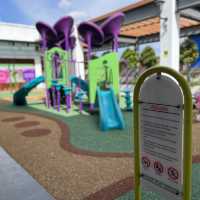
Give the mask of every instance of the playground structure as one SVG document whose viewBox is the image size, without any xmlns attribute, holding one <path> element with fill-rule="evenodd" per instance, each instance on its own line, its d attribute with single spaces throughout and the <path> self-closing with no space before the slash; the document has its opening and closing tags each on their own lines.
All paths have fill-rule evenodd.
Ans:
<svg viewBox="0 0 200 200">
<path fill-rule="evenodd" d="M 103 195 L 110 200 L 111 198 L 107 191 L 118 193 L 119 189 L 114 181 L 118 181 L 119 185 L 126 189 L 115 197 L 121 199 L 135 199 L 140 200 L 139 196 L 133 197 L 132 188 L 136 191 L 140 186 L 136 178 L 142 179 L 144 173 L 133 173 L 132 157 L 135 155 L 135 164 L 142 164 L 141 160 L 137 160 L 139 153 L 136 151 L 132 152 L 133 146 L 130 147 L 129 158 L 122 158 L 123 151 L 119 147 L 123 141 L 115 138 L 126 137 L 128 142 L 123 146 L 134 143 L 135 148 L 139 147 L 139 139 L 141 142 L 139 131 L 139 123 L 135 123 L 139 117 L 134 117 L 134 128 L 138 133 L 132 134 L 132 128 L 133 122 L 131 114 L 132 113 L 125 113 L 126 125 L 124 132 L 119 131 L 114 134 L 100 134 L 97 128 L 93 126 L 96 120 L 96 116 L 77 115 L 73 117 L 65 112 L 70 112 L 71 106 L 76 100 L 80 105 L 80 111 L 87 106 L 84 105 L 84 96 L 88 97 L 89 110 L 92 111 L 98 108 L 100 115 L 100 125 L 102 130 L 123 127 L 123 117 L 118 104 L 119 98 L 119 78 L 118 60 L 116 56 L 117 46 L 116 37 L 110 36 L 108 40 L 101 26 L 91 23 L 86 30 L 90 30 L 89 26 L 95 26 L 100 32 L 98 40 L 96 43 L 97 33 L 94 38 L 91 30 L 82 34 L 82 30 L 79 30 L 82 39 L 87 38 L 86 43 L 92 45 L 90 52 L 94 46 L 100 46 L 110 40 L 113 44 L 113 52 L 106 54 L 98 59 L 91 59 L 91 52 L 88 55 L 88 81 L 82 80 L 77 74 L 71 73 L 70 69 L 76 61 L 71 58 L 71 49 L 75 39 L 69 39 L 67 45 L 71 46 L 67 50 L 65 39 L 60 42 L 55 38 L 58 34 L 54 27 L 55 36 L 53 32 L 52 42 L 48 42 L 48 47 L 44 49 L 44 76 L 40 77 L 24 85 L 20 92 L 16 97 L 25 98 L 22 104 L 26 104 L 25 97 L 31 89 L 40 83 L 45 82 L 46 88 L 46 103 L 50 112 L 44 112 L 43 121 L 41 117 L 29 116 L 29 112 L 39 112 L 42 116 L 42 110 L 39 104 L 36 110 L 30 110 L 33 108 L 15 109 L 25 113 L 19 114 L 14 114 L 14 117 L 27 117 L 23 120 L 18 122 L 1 124 L 9 130 L 3 134 L 2 142 L 6 140 L 8 151 L 16 148 L 18 154 L 14 158 L 18 159 L 23 156 L 27 161 L 19 160 L 22 164 L 28 161 L 34 161 L 34 172 L 27 168 L 28 172 L 32 173 L 36 178 L 41 176 L 36 173 L 39 171 L 47 177 L 49 181 L 47 184 L 61 197 L 55 199 L 83 199 L 92 194 L 93 199 L 101 199 Z M 163 104 L 170 105 L 166 103 L 169 99 L 178 97 L 177 93 L 166 95 L 165 90 L 169 88 L 161 85 L 161 94 L 155 89 L 159 84 L 149 87 L 152 90 L 147 90 L 142 94 L 150 96 L 157 95 L 156 101 L 146 101 L 140 98 L 139 91 L 134 102 L 134 113 L 139 114 L 139 109 L 146 103 L 157 103 L 158 105 L 154 108 L 158 110 L 158 115 L 150 116 L 149 121 L 153 122 L 153 117 L 159 120 L 159 124 L 150 124 L 152 128 L 147 127 L 147 131 L 158 128 L 165 125 L 162 121 L 160 112 L 162 108 Z M 22 132 L 12 130 L 18 130 L 16 124 L 23 124 L 29 121 L 41 122 L 40 127 L 33 127 L 36 131 L 31 136 L 37 135 L 38 128 L 43 128 L 43 136 L 35 138 L 26 137 L 27 134 L 22 135 Z M 69 146 L 76 145 L 76 143 L 84 143 L 85 150 L 81 145 L 76 147 L 87 151 L 101 151 L 97 159 L 98 154 L 86 154 L 80 153 L 76 156 L 77 151 L 73 151 L 69 153 L 70 149 L 63 148 L 62 143 L 67 141 L 70 137 Z M 128 71 L 127 69 L 125 84 L 124 97 L 126 101 L 126 109 L 131 110 L 131 91 L 128 84 Z M 198 148 L 199 142 L 199 124 L 195 123 L 197 130 L 193 138 L 193 161 L 199 154 Z M 163 132 L 154 130 L 154 135 L 159 141 L 158 146 L 163 145 L 159 140 L 165 130 L 169 130 L 170 123 L 166 123 Z M 173 104 L 173 110 L 177 109 L 181 110 L 189 107 L 186 100 L 183 104 Z M 199 163 L 199 159 L 194 166 L 193 179 L 198 179 Z M 157 71 L 155 71 L 155 81 L 162 82 L 165 76 Z M 199 182 L 193 182 L 193 196 L 198 196 L 198 189 Z M 123 181 L 125 177 L 130 177 L 129 180 L 136 180 L 134 188 L 132 184 L 129 188 L 127 183 Z M 67 126 L 56 126 L 52 119 L 53 117 L 59 122 L 65 122 Z M 113 142 L 119 153 L 115 159 L 113 155 L 114 150 L 110 147 Z M 188 177 L 191 178 L 191 167 L 186 164 L 183 166 L 188 173 Z M 185 127 L 190 127 L 188 121 L 191 120 L 191 116 L 186 114 L 185 121 Z M 192 154 L 183 152 L 182 155 L 188 155 L 183 159 L 191 163 L 191 158 L 187 157 Z M 0 121 L 9 117 L 10 113 L 3 112 L 2 117 Z M 153 198 L 149 197 L 149 193 L 144 199 L 158 199 L 151 190 Z M 190 192 L 180 190 L 181 194 L 190 196 Z M 129 133 L 135 136 L 134 140 L 127 136 Z M 173 137 L 166 134 L 166 142 Z M 197 95 L 197 109 L 199 105 L 200 99 Z M 152 143 L 148 146 L 151 151 L 154 147 Z M 108 151 L 102 144 L 106 143 L 109 148 Z M 61 111 L 65 113 L 60 115 L 54 113 Z M 29 155 L 24 153 L 25 149 L 30 151 Z M 60 141 L 53 140 L 61 135 Z M 179 118 L 175 116 L 172 118 L 174 122 Z M 42 137 L 49 131 L 50 136 Z M 95 149 L 89 148 L 90 144 L 94 145 Z M 184 182 L 191 186 L 190 180 Z M 51 175 L 51 171 L 56 171 L 54 176 Z M 161 98 L 164 102 L 155 102 Z M 172 145 L 169 151 L 172 151 L 175 145 Z M 57 149 L 57 144 L 61 146 L 62 149 Z M 59 187 L 65 192 L 59 192 Z M 59 163 L 65 159 L 66 163 Z M 140 167 L 133 167 L 137 171 Z M 151 164 L 153 171 L 153 158 Z M 48 115 L 51 120 L 46 120 Z M 27 131 L 32 131 L 29 126 Z M 110 186 L 115 186 L 114 191 Z M 71 34 L 68 38 L 74 38 Z M 43 150 L 47 145 L 47 151 Z M 102 150 L 107 153 L 104 156 Z M 88 163 L 85 165 L 79 165 L 82 163 Z M 109 179 L 104 182 L 101 179 Z M 68 184 L 62 184 L 65 180 Z M 72 187 L 77 185 L 79 182 L 79 187 Z M 84 183 L 90 183 L 86 187 Z M 109 187 L 105 191 L 105 185 Z M 73 194 L 79 194 L 74 198 Z M 130 195 L 125 192 L 131 191 Z M 99 143 L 101 137 L 103 142 Z M 48 173 L 45 174 L 46 169 L 48 169 Z M 112 165 L 112 172 L 109 170 Z M 56 177 L 56 180 L 49 177 Z M 63 130 L 63 135 L 59 131 Z M 35 164 L 39 163 L 39 168 Z M 126 173 L 129 169 L 131 173 Z M 167 188 L 171 188 L 171 183 Z M 160 197 L 164 197 L 163 192 Z M 125 197 L 120 196 L 125 193 Z M 95 191 L 98 195 L 94 196 Z M 25 127 L 20 130 L 24 131 Z M 91 134 L 87 134 L 90 130 Z M 85 142 L 82 138 L 86 138 Z M 72 141 L 76 141 L 75 145 Z M 35 157 L 39 157 L 38 161 Z M 52 191 L 47 187 L 51 193 Z M 191 139 L 185 141 L 191 141 Z"/>
<path fill-rule="evenodd" d="M 14 105 L 27 105 L 26 97 L 31 90 L 39 84 L 45 82 L 46 98 L 46 104 L 48 108 L 52 107 L 59 112 L 61 111 L 61 105 L 65 104 L 67 112 L 70 112 L 73 101 L 79 103 L 80 112 L 82 112 L 84 107 L 84 98 L 86 95 L 89 102 L 89 111 L 92 112 L 97 109 L 100 111 L 100 126 L 102 131 L 106 131 L 113 128 L 122 129 L 126 126 L 125 125 L 119 104 L 120 97 L 119 74 L 119 62 L 117 53 L 118 49 L 118 37 L 123 19 L 124 15 L 123 13 L 116 13 L 100 25 L 90 22 L 83 22 L 78 27 L 78 31 L 82 41 L 87 44 L 88 50 L 87 54 L 88 64 L 88 81 L 82 80 L 80 76 L 77 77 L 74 72 L 73 66 L 77 59 L 73 59 L 72 52 L 76 44 L 76 39 L 73 35 L 73 19 L 67 16 L 62 18 L 52 27 L 43 22 L 37 22 L 36 27 L 42 37 L 40 42 L 43 61 L 44 75 L 33 80 L 27 83 L 19 90 L 14 95 Z M 91 59 L 92 48 L 99 46 L 109 42 L 112 42 L 112 52 L 104 55 L 96 59 Z"/>
</svg>

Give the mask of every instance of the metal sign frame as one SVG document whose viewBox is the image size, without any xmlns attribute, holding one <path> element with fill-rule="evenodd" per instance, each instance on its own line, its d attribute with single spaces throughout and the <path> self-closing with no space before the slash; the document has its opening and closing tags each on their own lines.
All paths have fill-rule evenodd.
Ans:
<svg viewBox="0 0 200 200">
<path fill-rule="evenodd" d="M 154 67 L 144 72 L 139 78 L 136 84 L 134 91 L 134 156 L 135 160 L 134 162 L 135 184 L 135 200 L 141 200 L 141 169 L 140 162 L 141 158 L 140 153 L 140 120 L 139 115 L 140 101 L 139 97 L 141 88 L 145 80 L 149 77 L 154 74 L 159 74 L 163 73 L 169 75 L 175 79 L 178 83 L 183 93 L 184 103 L 184 115 L 183 113 L 184 118 L 183 123 L 184 123 L 183 128 L 183 200 L 191 200 L 192 180 L 192 96 L 190 88 L 187 82 L 183 76 L 176 71 L 170 68 L 166 67 L 158 66 L 160 67 Z"/>
</svg>

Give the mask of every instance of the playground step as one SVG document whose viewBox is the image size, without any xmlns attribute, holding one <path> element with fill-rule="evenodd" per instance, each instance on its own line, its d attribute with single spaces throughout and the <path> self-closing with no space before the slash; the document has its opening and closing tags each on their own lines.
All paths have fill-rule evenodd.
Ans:
<svg viewBox="0 0 200 200">
<path fill-rule="evenodd" d="M 25 171 L 22 167 L 5 152 L 3 148 L 0 147 L 0 199 L 3 200 L 54 200 L 54 199 L 51 195 L 46 192 L 44 188 Z"/>
</svg>

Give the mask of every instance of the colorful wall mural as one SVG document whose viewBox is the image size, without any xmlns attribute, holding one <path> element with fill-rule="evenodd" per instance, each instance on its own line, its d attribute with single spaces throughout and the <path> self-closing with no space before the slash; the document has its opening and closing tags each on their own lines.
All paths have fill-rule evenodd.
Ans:
<svg viewBox="0 0 200 200">
<path fill-rule="evenodd" d="M 24 66 L 12 65 L 8 65 L 6 66 L 5 64 L 3 65 L 0 64 L 0 84 L 18 83 L 24 83 L 29 81 L 35 78 L 35 71 L 34 66 Z"/>
</svg>

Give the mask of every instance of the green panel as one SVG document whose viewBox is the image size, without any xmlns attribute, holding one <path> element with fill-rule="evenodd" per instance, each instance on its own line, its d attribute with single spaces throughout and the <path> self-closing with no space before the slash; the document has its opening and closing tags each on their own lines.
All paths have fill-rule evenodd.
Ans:
<svg viewBox="0 0 200 200">
<path fill-rule="evenodd" d="M 108 79 L 111 84 L 113 87 L 114 92 L 118 97 L 119 93 L 119 65 L 118 56 L 116 52 L 112 52 L 103 56 L 100 58 L 92 60 L 89 63 L 89 75 L 88 73 L 89 81 L 89 95 L 90 103 L 94 104 L 96 99 L 96 92 L 97 86 L 100 82 L 105 81 L 106 77 L 106 71 L 104 66 L 106 65 L 107 66 L 108 70 Z"/>
<path fill-rule="evenodd" d="M 52 81 L 54 81 L 53 74 L 53 56 L 56 54 L 58 54 L 61 60 L 61 66 L 60 64 L 61 70 L 61 77 L 63 78 L 57 79 L 57 83 L 61 85 L 67 85 L 69 78 L 68 70 L 69 52 L 67 52 L 59 48 L 55 47 L 45 53 L 44 66 L 45 74 L 45 78 L 47 86 L 47 88 L 51 88 L 52 86 Z"/>
</svg>

